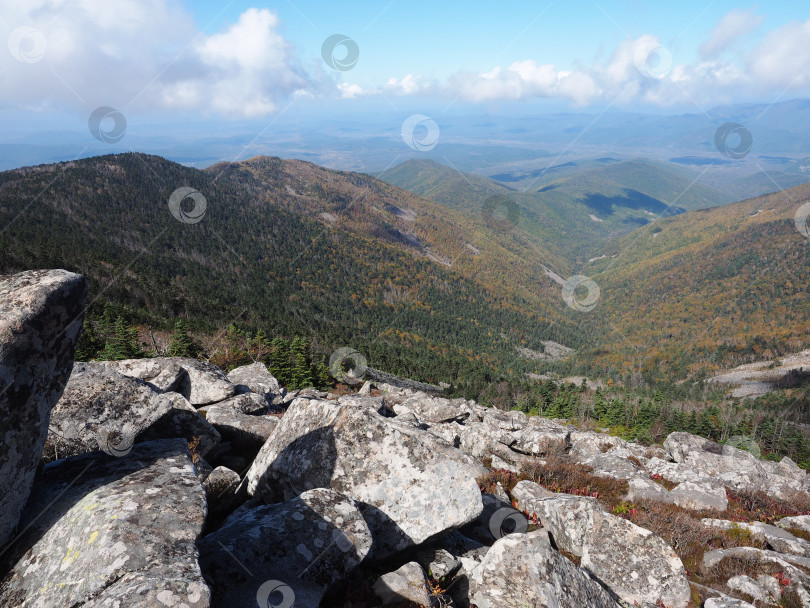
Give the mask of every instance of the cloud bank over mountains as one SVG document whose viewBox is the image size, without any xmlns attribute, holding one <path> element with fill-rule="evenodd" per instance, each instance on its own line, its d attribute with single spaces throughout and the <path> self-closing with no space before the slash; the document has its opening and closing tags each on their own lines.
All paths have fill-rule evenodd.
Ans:
<svg viewBox="0 0 810 608">
<path fill-rule="evenodd" d="M 412 74 L 392 75 L 385 83 L 371 83 L 350 71 L 338 72 L 323 64 L 319 49 L 299 49 L 284 37 L 279 15 L 268 9 L 251 8 L 242 13 L 236 22 L 223 27 L 198 29 L 191 15 L 173 0 L 0 0 L 4 20 L 0 27 L 0 39 L 8 40 L 8 52 L 0 52 L 0 107 L 33 110 L 60 109 L 90 111 L 103 104 L 135 112 L 189 112 L 233 118 L 269 116 L 299 97 L 358 99 L 379 96 L 418 96 L 481 103 L 515 100 L 550 99 L 565 100 L 575 107 L 638 104 L 667 107 L 689 104 L 701 108 L 742 100 L 778 101 L 810 92 L 810 21 L 789 23 L 763 34 L 754 45 L 750 37 L 761 31 L 763 17 L 751 11 L 733 10 L 726 14 L 696 51 L 694 62 L 682 61 L 652 33 L 625 39 L 602 59 L 569 70 L 529 57 L 505 65 L 483 66 L 480 72 L 460 71 L 444 80 L 421 76 L 416 65 Z M 361 47 L 361 54 L 375 51 Z"/>
</svg>

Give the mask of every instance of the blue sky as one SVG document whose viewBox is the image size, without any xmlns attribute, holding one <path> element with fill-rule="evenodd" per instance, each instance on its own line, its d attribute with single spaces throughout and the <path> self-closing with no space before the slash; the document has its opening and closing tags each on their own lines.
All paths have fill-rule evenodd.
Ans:
<svg viewBox="0 0 810 608">
<path fill-rule="evenodd" d="M 499 3 L 409 0 L 352 3 L 314 0 L 255 1 L 143 0 L 0 0 L 0 38 L 8 40 L 8 52 L 0 53 L 0 119 L 13 123 L 20 117 L 38 116 L 43 125 L 55 117 L 72 114 L 87 115 L 98 106 L 112 106 L 132 116 L 228 121 L 263 118 L 290 111 L 362 113 L 370 109 L 436 107 L 466 112 L 532 111 L 539 103 L 556 110 L 595 111 L 608 107 L 660 112 L 703 111 L 716 105 L 743 102 L 770 102 L 810 95 L 810 7 L 804 2 L 778 2 L 761 6 L 724 1 L 686 0 L 676 3 L 630 1 L 516 2 Z M 350 70 L 333 69 L 321 58 L 323 41 L 335 34 L 345 35 L 359 50 L 359 59 Z M 335 57 L 340 59 L 347 49 L 338 45 Z"/>
</svg>

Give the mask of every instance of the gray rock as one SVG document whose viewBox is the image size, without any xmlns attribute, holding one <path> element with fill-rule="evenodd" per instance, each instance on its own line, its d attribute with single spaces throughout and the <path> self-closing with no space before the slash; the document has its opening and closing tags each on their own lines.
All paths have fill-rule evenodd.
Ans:
<svg viewBox="0 0 810 608">
<path fill-rule="evenodd" d="M 62 270 L 43 270 L 0 276 L 0 549 L 12 539 L 30 492 L 46 439 L 51 409 L 60 397 L 71 371 L 75 349 L 80 335 L 84 304 L 88 286 L 84 277 Z"/>
<path fill-rule="evenodd" d="M 665 503 L 672 503 L 673 499 L 666 488 L 644 475 L 637 475 L 628 479 L 628 493 L 626 497 L 627 500 L 633 502 L 641 500 L 648 500 Z"/>
<path fill-rule="evenodd" d="M 189 441 L 198 438 L 199 453 L 204 456 L 220 442 L 220 435 L 193 407 L 184 397 L 177 393 L 160 393 L 141 380 L 125 376 L 99 363 L 77 363 L 61 398 L 53 409 L 50 423 L 48 441 L 60 455 L 73 455 L 99 450 L 115 455 L 126 454 L 133 444 L 160 438 L 182 437 Z"/>
<path fill-rule="evenodd" d="M 116 458 L 97 452 L 51 463 L 45 466 L 32 494 L 22 525 L 24 533 L 11 549 L 13 567 L 0 585 L 0 605 L 24 608 L 60 608 L 66 606 L 120 606 L 115 600 L 127 599 L 126 605 L 159 606 L 159 597 L 179 596 L 191 608 L 209 607 L 209 593 L 199 569 L 195 543 L 202 529 L 206 510 L 205 498 L 185 441 L 171 439 L 139 444 L 126 457 Z"/>
<path fill-rule="evenodd" d="M 216 519 L 226 514 L 231 510 L 235 503 L 236 493 L 241 480 L 237 472 L 222 466 L 220 466 L 215 469 L 204 479 L 203 484 L 207 499 L 209 510 L 209 516 Z"/>
<path fill-rule="evenodd" d="M 650 459 L 646 464 L 648 471 L 662 474 L 666 478 L 677 483 L 688 481 L 695 482 L 710 478 L 728 487 L 740 490 L 760 491 L 780 499 L 788 498 L 797 491 L 804 491 L 805 478 L 798 475 L 788 462 L 778 464 L 759 460 L 752 454 L 729 444 L 721 445 L 706 439 L 680 432 L 670 434 L 664 442 L 664 446 L 674 463 L 667 463 L 655 458 Z"/>
<path fill-rule="evenodd" d="M 242 393 L 212 405 L 202 406 L 197 410 L 204 413 L 210 407 L 217 406 L 215 407 L 226 408 L 251 416 L 264 415 L 268 410 L 268 404 L 263 395 L 251 392 Z"/>
<path fill-rule="evenodd" d="M 461 561 L 448 551 L 444 549 L 436 547 L 427 547 L 420 549 L 417 553 L 417 562 L 424 568 L 428 575 L 439 581 L 444 582 L 454 575 L 462 566 Z"/>
<path fill-rule="evenodd" d="M 756 564 L 761 568 L 768 566 L 784 572 L 785 576 L 793 582 L 797 583 L 806 588 L 810 588 L 810 576 L 806 572 L 810 565 L 810 558 L 782 554 L 774 551 L 758 549 L 753 547 L 737 547 L 726 549 L 720 549 L 706 552 L 703 557 L 702 566 L 704 572 L 714 568 L 727 557 L 739 558 Z"/>
<path fill-rule="evenodd" d="M 699 510 L 711 510 L 724 511 L 729 507 L 725 487 L 721 484 L 710 479 L 706 479 L 698 482 L 688 481 L 681 483 L 669 492 L 670 497 L 676 505 L 686 509 Z"/>
<path fill-rule="evenodd" d="M 796 529 L 805 532 L 810 533 L 810 515 L 804 515 L 800 516 L 794 516 L 782 518 L 776 522 L 777 526 L 787 530 Z"/>
<path fill-rule="evenodd" d="M 474 520 L 482 511 L 481 496 L 475 478 L 487 470 L 480 464 L 426 432 L 404 425 L 399 425 L 367 408 L 340 403 L 298 398 L 291 406 L 268 441 L 263 446 L 246 476 L 246 492 L 267 501 L 291 498 L 310 488 L 329 487 L 362 503 L 364 515 L 375 539 L 373 554 L 376 558 L 390 555 Z"/>
<path fill-rule="evenodd" d="M 444 440 L 445 442 L 454 447 L 461 447 L 461 434 L 464 430 L 465 427 L 457 423 L 450 423 L 448 424 L 437 424 L 429 426 L 427 430 L 431 434 Z"/>
<path fill-rule="evenodd" d="M 507 446 L 515 441 L 511 434 L 507 431 L 476 422 L 469 422 L 462 427 L 459 439 L 459 448 L 464 452 L 480 460 L 490 457 L 494 455 L 508 462 L 515 462 L 518 455 Z"/>
<path fill-rule="evenodd" d="M 235 368 L 227 374 L 228 380 L 236 386 L 237 390 L 242 390 L 246 389 L 265 397 L 270 403 L 275 395 L 280 394 L 280 387 L 278 381 L 269 371 L 264 363 L 260 362 Z"/>
<path fill-rule="evenodd" d="M 480 608 L 491 608 L 529 606 L 541 608 L 619 608 L 617 604 L 608 592 L 582 570 L 553 549 L 539 531 L 526 534 L 513 534 L 498 540 L 488 552 L 482 564 L 475 568 L 470 575 L 470 600 Z"/>
<path fill-rule="evenodd" d="M 763 602 L 771 602 L 774 598 L 771 597 L 770 593 L 763 588 L 757 581 L 746 575 L 739 575 L 730 578 L 726 583 L 729 589 L 750 596 L 753 600 Z"/>
<path fill-rule="evenodd" d="M 220 434 L 223 439 L 231 442 L 242 450 L 256 453 L 272 434 L 279 422 L 279 418 L 265 415 L 248 415 L 231 407 L 216 405 L 206 407 L 205 415 L 206 419 Z"/>
<path fill-rule="evenodd" d="M 187 398 L 194 406 L 198 406 L 222 401 L 236 394 L 236 389 L 221 369 L 209 363 L 186 357 L 157 357 L 159 358 L 128 360 L 103 363 L 127 376 L 140 379 L 151 383 L 160 377 L 167 379 L 177 375 L 180 386 L 171 389 Z"/>
<path fill-rule="evenodd" d="M 656 603 L 660 601 L 673 608 L 686 608 L 690 599 L 690 592 L 683 565 L 675 552 L 661 538 L 627 520 L 605 512 L 595 499 L 563 494 L 548 495 L 546 491 L 530 481 L 520 481 L 512 492 L 520 510 L 536 514 L 558 547 L 582 558 L 581 566 L 589 571 L 622 600 L 630 604 Z"/>
<path fill-rule="evenodd" d="M 727 597 L 722 597 L 718 598 L 708 598 L 704 604 L 704 608 L 755 608 L 754 605 L 739 599 Z"/>
<path fill-rule="evenodd" d="M 810 542 L 795 536 L 782 528 L 760 522 L 732 522 L 727 520 L 711 519 L 707 518 L 701 521 L 705 525 L 725 530 L 740 528 L 750 531 L 753 535 L 767 542 L 770 547 L 779 553 L 810 557 Z"/>
<path fill-rule="evenodd" d="M 415 396 L 409 397 L 401 403 L 394 406 L 394 411 L 398 416 L 408 412 L 412 413 L 422 422 L 431 424 L 452 422 L 455 421 L 460 422 L 469 417 L 469 412 L 465 410 L 460 409 L 458 405 L 445 398 L 432 397 L 422 393 Z"/>
<path fill-rule="evenodd" d="M 383 606 L 398 605 L 404 602 L 413 602 L 420 606 L 433 606 L 434 604 L 429 584 L 424 571 L 418 562 L 408 562 L 395 571 L 383 575 L 373 584 L 373 591 L 381 601 Z"/>
<path fill-rule="evenodd" d="M 270 605 L 269 597 L 274 588 L 292 601 L 283 605 L 290 606 L 318 606 L 326 588 L 353 570 L 367 555 L 372 543 L 371 534 L 355 502 L 329 489 L 313 489 L 288 502 L 250 508 L 244 506 L 232 514 L 220 529 L 200 540 L 200 563 L 213 591 L 213 607 Z"/>
<path fill-rule="evenodd" d="M 99 361 L 98 363 L 106 366 L 125 376 L 143 380 L 159 392 L 176 392 L 188 395 L 190 391 L 190 380 L 188 372 L 176 361 L 156 358 L 150 359 L 132 359 L 116 361 Z"/>
</svg>

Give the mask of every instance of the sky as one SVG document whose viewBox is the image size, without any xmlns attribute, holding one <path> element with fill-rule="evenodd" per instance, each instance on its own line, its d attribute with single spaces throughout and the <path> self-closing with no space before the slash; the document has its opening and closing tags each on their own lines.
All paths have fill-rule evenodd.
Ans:
<svg viewBox="0 0 810 608">
<path fill-rule="evenodd" d="M 88 116 L 99 107 L 178 125 L 184 121 L 211 120 L 222 123 L 262 119 L 293 111 L 312 114 L 360 114 L 377 110 L 430 107 L 469 113 L 530 112 L 541 106 L 559 111 L 597 112 L 605 107 L 660 112 L 703 111 L 717 105 L 746 102 L 769 103 L 810 95 L 810 6 L 806 1 L 742 4 L 720 0 L 682 0 L 676 3 L 629 1 L 505 2 L 398 0 L 355 2 L 311 0 L 231 0 L 0 0 L 0 39 L 8 41 L 6 50 L 0 47 L 0 123 L 18 129 L 55 125 L 71 116 Z"/>
</svg>

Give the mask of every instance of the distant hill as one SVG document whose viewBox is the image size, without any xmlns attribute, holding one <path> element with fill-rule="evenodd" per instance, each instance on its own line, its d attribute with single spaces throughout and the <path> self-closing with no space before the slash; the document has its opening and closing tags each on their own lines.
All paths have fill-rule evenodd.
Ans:
<svg viewBox="0 0 810 608">
<path fill-rule="evenodd" d="M 658 221 L 608 245 L 601 256 L 581 270 L 594 279 L 601 288 L 599 311 L 603 328 L 597 347 L 583 356 L 604 369 L 640 370 L 650 377 L 678 378 L 799 351 L 810 346 L 810 240 L 798 232 L 794 216 L 801 205 L 810 200 L 810 185 L 806 184 L 790 190 L 716 208 L 692 212 Z"/>
<path fill-rule="evenodd" d="M 563 305 L 558 284 L 538 269 L 549 263 L 558 273 L 567 273 L 571 264 L 544 247 L 542 242 L 520 231 L 503 232 L 480 216 L 464 214 L 363 175 L 328 170 L 305 162 L 259 157 L 238 163 L 221 163 L 201 172 L 157 157 L 130 153 L 8 171 L 0 175 L 0 273 L 40 267 L 62 267 L 83 273 L 92 279 L 91 314 L 109 299 L 121 313 L 140 324 L 167 329 L 177 317 L 189 320 L 193 327 L 214 335 L 233 324 L 262 329 L 270 336 L 311 335 L 328 355 L 332 348 L 349 345 L 364 353 L 371 367 L 429 382 L 495 379 L 502 374 L 540 371 L 537 361 L 516 355 L 518 346 L 543 351 L 545 340 L 580 349 L 588 341 L 573 312 Z M 184 224 L 173 217 L 167 205 L 171 194 L 182 186 L 202 192 L 208 203 L 200 222 Z"/>
<path fill-rule="evenodd" d="M 583 163 L 566 163 L 547 172 L 535 171 L 497 175 L 499 181 L 461 172 L 431 160 L 410 160 L 380 174 L 380 179 L 452 208 L 479 214 L 485 202 L 492 197 L 504 197 L 514 202 L 520 210 L 520 228 L 542 240 L 546 247 L 576 260 L 583 261 L 592 257 L 594 249 L 659 217 L 728 203 L 734 199 L 717 190 L 694 182 L 698 175 L 690 170 L 671 165 L 640 160 L 620 161 L 607 158 Z"/>
</svg>

